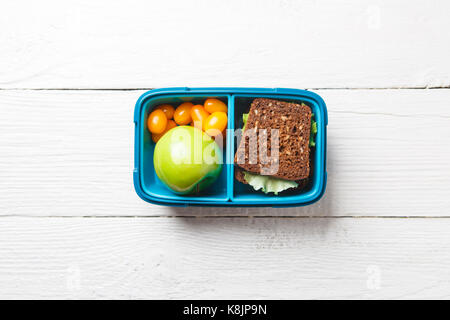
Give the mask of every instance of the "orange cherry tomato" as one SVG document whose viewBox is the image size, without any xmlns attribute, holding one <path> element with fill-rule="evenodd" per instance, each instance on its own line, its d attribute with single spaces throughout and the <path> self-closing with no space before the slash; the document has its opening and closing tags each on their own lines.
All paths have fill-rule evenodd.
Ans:
<svg viewBox="0 0 450 320">
<path fill-rule="evenodd" d="M 171 129 L 177 126 L 175 122 L 172 120 L 168 120 L 166 128 L 163 133 L 159 134 L 152 133 L 152 139 L 155 143 L 159 141 L 160 138 L 167 132 Z"/>
<path fill-rule="evenodd" d="M 160 105 L 154 109 L 159 109 L 163 111 L 168 119 L 172 119 L 174 114 L 174 107 L 172 105 L 168 104 L 162 104 L 164 105 Z"/>
<path fill-rule="evenodd" d="M 204 131 L 211 136 L 216 136 L 221 133 L 226 129 L 227 125 L 227 114 L 224 112 L 214 112 L 207 118 L 204 124 Z"/>
<path fill-rule="evenodd" d="M 194 123 L 194 126 L 200 129 L 204 129 L 204 123 L 208 117 L 210 115 L 209 114 L 204 108 L 202 105 L 196 105 L 191 108 L 191 117 Z"/>
<path fill-rule="evenodd" d="M 174 113 L 174 118 L 175 122 L 179 125 L 187 125 L 192 121 L 190 112 L 193 105 L 191 102 L 184 102 L 178 106 Z"/>
<path fill-rule="evenodd" d="M 148 128 L 151 133 L 159 134 L 163 132 L 164 132 L 165 129 L 168 121 L 166 116 L 162 110 L 160 109 L 156 109 L 150 114 L 148 118 L 147 123 Z"/>
<path fill-rule="evenodd" d="M 227 113 L 228 109 L 227 110 L 227 106 L 225 103 L 218 99 L 213 98 L 209 98 L 205 100 L 204 106 L 205 110 L 210 113 L 219 112 L 223 112 Z"/>
<path fill-rule="evenodd" d="M 169 131 L 171 129 L 177 126 L 177 125 L 174 120 L 168 120 L 167 127 L 166 125 L 166 130 L 163 132 L 165 133 Z"/>
<path fill-rule="evenodd" d="M 202 128 L 202 122 L 200 121 L 194 121 L 189 124 L 193 127 L 194 127 L 200 130 L 204 130 Z"/>
<path fill-rule="evenodd" d="M 152 136 L 152 139 L 156 144 L 164 134 L 165 133 L 157 134 L 152 133 L 151 138 Z"/>
</svg>

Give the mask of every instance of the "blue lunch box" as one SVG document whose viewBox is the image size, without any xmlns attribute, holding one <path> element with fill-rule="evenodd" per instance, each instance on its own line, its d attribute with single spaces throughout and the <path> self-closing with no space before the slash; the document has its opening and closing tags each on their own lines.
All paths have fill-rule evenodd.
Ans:
<svg viewBox="0 0 450 320">
<path fill-rule="evenodd" d="M 326 165 L 326 129 L 328 122 L 326 106 L 322 98 L 318 95 L 309 91 L 296 89 L 274 88 L 235 88 L 231 87 L 217 88 L 197 88 L 175 87 L 150 90 L 145 93 L 137 100 L 134 113 L 135 135 L 135 156 L 133 177 L 135 189 L 138 195 L 144 200 L 154 204 L 173 206 L 257 206 L 290 207 L 308 205 L 318 201 L 325 192 L 327 178 Z M 259 97 L 268 98 L 307 104 L 311 108 L 317 123 L 316 145 L 313 152 L 313 176 L 307 188 L 301 191 L 283 192 L 278 195 L 270 194 L 265 194 L 237 181 L 234 177 L 234 156 L 237 146 L 234 130 L 243 127 L 242 114 L 248 113 L 252 100 Z M 153 161 L 153 153 L 155 145 L 147 128 L 147 117 L 156 106 L 168 103 L 175 107 L 186 101 L 190 101 L 196 104 L 202 104 L 207 97 L 215 97 L 226 103 L 228 107 L 228 118 L 226 144 L 226 149 L 223 153 L 224 160 L 221 174 L 213 185 L 198 194 L 188 195 L 175 194 L 160 181 L 155 172 Z"/>
</svg>

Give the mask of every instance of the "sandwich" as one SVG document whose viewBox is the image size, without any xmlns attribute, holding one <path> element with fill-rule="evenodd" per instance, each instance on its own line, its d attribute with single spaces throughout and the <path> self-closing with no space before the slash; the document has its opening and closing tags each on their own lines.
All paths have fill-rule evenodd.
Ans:
<svg viewBox="0 0 450 320">
<path fill-rule="evenodd" d="M 263 98 L 256 98 L 251 104 L 249 112 L 243 115 L 243 126 L 240 141 L 235 156 L 235 178 L 239 181 L 265 193 L 272 193 L 276 195 L 280 192 L 290 189 L 303 189 L 307 186 L 312 173 L 312 149 L 315 145 L 314 137 L 317 132 L 317 125 L 310 107 L 303 103 L 295 103 Z"/>
</svg>

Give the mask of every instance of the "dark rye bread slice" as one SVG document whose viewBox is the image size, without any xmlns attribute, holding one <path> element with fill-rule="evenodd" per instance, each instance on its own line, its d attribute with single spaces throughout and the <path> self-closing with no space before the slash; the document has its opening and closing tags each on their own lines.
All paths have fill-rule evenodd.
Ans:
<svg viewBox="0 0 450 320">
<path fill-rule="evenodd" d="M 253 100 L 250 108 L 249 115 L 243 135 L 235 155 L 235 163 L 243 169 L 250 172 L 268 175 L 283 179 L 296 181 L 304 179 L 308 177 L 310 172 L 309 159 L 309 144 L 311 121 L 311 109 L 306 105 L 264 98 L 258 98 Z M 260 157 L 260 147 L 256 142 L 256 147 L 257 153 L 256 162 L 251 159 L 249 155 L 249 145 L 251 141 L 246 135 L 248 130 L 254 130 L 256 137 L 256 141 L 259 141 L 259 135 L 265 133 L 260 129 L 267 129 L 267 145 L 266 143 L 267 152 L 262 152 L 268 154 L 267 163 L 262 163 Z M 271 129 L 279 129 L 279 155 L 278 159 L 271 159 Z M 271 171 L 270 168 L 278 167 L 278 171 Z"/>
</svg>

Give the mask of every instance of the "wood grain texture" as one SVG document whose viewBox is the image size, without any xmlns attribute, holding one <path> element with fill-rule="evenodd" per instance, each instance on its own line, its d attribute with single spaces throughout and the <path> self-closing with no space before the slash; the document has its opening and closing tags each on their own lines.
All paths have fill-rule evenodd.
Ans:
<svg viewBox="0 0 450 320">
<path fill-rule="evenodd" d="M 126 299 L 130 298 L 245 299 L 271 299 L 290 298 L 294 299 L 343 298 L 353 299 L 392 298 L 434 298 L 441 299 L 450 298 L 450 244 L 448 234 L 450 219 L 379 219 L 375 218 L 357 219 L 302 218 L 284 219 L 260 218 L 214 218 L 210 219 L 192 218 L 4 218 L 0 219 L 0 298 L 49 298 Z"/>
<path fill-rule="evenodd" d="M 158 1 L 134 0 L 124 1 L 69 1 L 43 0 L 36 2 L 19 0 L 8 1 L 2 5 L 0 24 L 1 31 L 0 88 L 142 88 L 174 86 L 252 86 L 313 88 L 382 87 L 415 87 L 450 86 L 450 41 L 446 30 L 450 30 L 450 3 L 445 0 L 428 1 L 414 0 L 315 1 L 273 0 L 230 1 L 210 0 L 184 1 L 180 0 Z"/>
<path fill-rule="evenodd" d="M 305 208 L 276 209 L 268 208 L 203 208 L 199 209 L 158 207 L 144 202 L 136 196 L 132 183 L 134 130 L 132 120 L 134 104 L 142 91 L 46 91 L 8 90 L 0 92 L 1 115 L 0 121 L 0 215 L 35 216 L 162 216 L 170 215 L 229 216 L 239 215 L 288 216 L 448 216 L 450 204 L 448 193 L 450 186 L 450 170 L 448 163 L 450 152 L 450 90 L 323 90 L 318 92 L 327 102 L 329 113 L 328 140 L 328 187 L 324 198 L 316 204 Z"/>
<path fill-rule="evenodd" d="M 450 167 L 450 90 L 317 90 L 328 104 L 328 187 L 325 197 L 317 204 L 303 208 L 169 208 L 150 205 L 137 198 L 132 185 L 134 127 L 132 121 L 135 100 L 145 91 L 127 89 L 173 86 L 235 86 L 317 88 L 411 88 L 450 87 L 449 1 L 387 0 L 338 1 L 290 0 L 96 1 L 17 0 L 1 3 L 0 21 L 0 299 L 88 298 L 99 299 L 178 299 L 250 299 L 318 299 L 322 298 L 373 299 L 450 299 L 450 211 Z M 112 91 L 38 90 L 13 90 L 24 89 L 117 89 Z M 275 216 L 281 219 L 252 216 Z"/>
</svg>

